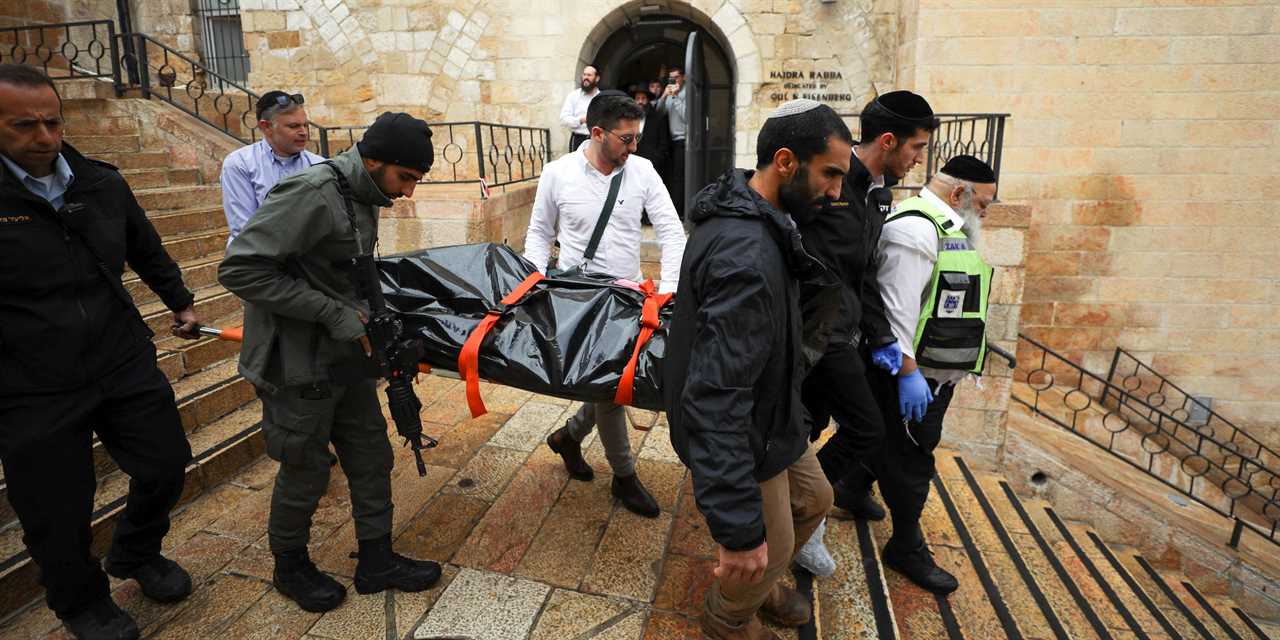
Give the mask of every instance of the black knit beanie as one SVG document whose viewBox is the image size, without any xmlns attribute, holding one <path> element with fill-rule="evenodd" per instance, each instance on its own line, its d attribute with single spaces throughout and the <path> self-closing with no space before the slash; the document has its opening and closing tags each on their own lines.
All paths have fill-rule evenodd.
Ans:
<svg viewBox="0 0 1280 640">
<path fill-rule="evenodd" d="M 434 152 L 431 140 L 431 132 L 426 122 L 406 113 L 396 112 L 383 112 L 366 131 L 358 144 L 358 148 L 362 157 L 401 166 L 417 169 L 425 173 L 429 171 L 434 161 Z"/>
</svg>

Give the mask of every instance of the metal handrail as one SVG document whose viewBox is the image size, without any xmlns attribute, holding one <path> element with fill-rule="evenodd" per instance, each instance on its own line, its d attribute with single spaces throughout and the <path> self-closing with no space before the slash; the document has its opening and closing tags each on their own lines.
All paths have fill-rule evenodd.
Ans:
<svg viewBox="0 0 1280 640">
<path fill-rule="evenodd" d="M 1025 383 L 1035 396 L 1029 400 L 1021 396 L 1016 388 L 1011 398 L 1039 415 L 1106 451 L 1168 487 L 1233 521 L 1232 547 L 1237 546 L 1241 530 L 1250 530 L 1280 547 L 1280 475 L 1254 464 L 1214 439 L 1193 429 L 1139 398 L 1132 398 L 1113 407 L 1101 404 L 1100 397 L 1126 395 L 1126 391 L 1099 375 L 1093 373 L 1026 335 L 1020 334 L 1019 341 L 1039 352 L 1039 357 L 1026 358 L 1032 366 L 1022 369 L 1026 376 L 1014 381 Z M 1086 419 L 1095 402 L 1102 419 L 1091 424 Z M 1056 402 L 1046 392 L 1053 388 L 1069 390 Z M 1179 472 L 1187 478 L 1184 483 L 1160 473 L 1161 469 L 1170 473 Z M 1215 486 L 1223 499 L 1205 493 L 1205 485 Z M 1120 439 L 1125 432 L 1137 437 L 1136 447 L 1132 438 Z M 1246 520 L 1249 514 L 1262 522 Z M 1059 416 L 1065 413 L 1070 415 L 1069 421 Z M 1048 406 L 1052 400 L 1058 406 Z"/>
<path fill-rule="evenodd" d="M 1280 476 L 1280 453 L 1245 431 L 1201 401 L 1122 347 L 1116 347 L 1106 380 L 1126 390 L 1129 394 L 1120 399 L 1137 396 L 1145 392 L 1144 402 L 1162 409 L 1172 406 L 1166 413 L 1197 430 L 1218 436 L 1220 429 L 1226 429 L 1231 436 L 1225 438 L 1227 445 L 1233 447 L 1245 457 L 1244 450 L 1251 450 L 1252 454 L 1247 456 L 1257 465 L 1268 468 Z M 1197 407 L 1204 411 L 1207 419 L 1203 425 L 1191 425 L 1192 407 Z M 1143 389 L 1146 379 L 1156 379 L 1160 384 L 1148 393 Z M 1132 363 L 1132 373 L 1121 374 L 1122 359 Z M 1170 390 L 1181 395 L 1181 402 L 1177 402 Z M 1123 376 L 1117 381 L 1117 375 Z M 1126 363 L 1125 370 L 1130 370 Z M 1108 399 L 1104 394 L 1103 401 Z"/>
<path fill-rule="evenodd" d="M 941 168 L 945 162 L 956 155 L 967 154 L 980 158 L 989 164 L 996 176 L 998 189 L 1002 163 L 1005 125 L 1010 113 L 945 113 L 936 114 L 940 121 L 939 127 L 930 137 L 927 156 L 922 172 L 918 170 L 907 176 L 892 188 L 900 190 L 919 191 Z M 859 113 L 839 113 L 854 132 L 861 128 L 858 123 Z"/>
<path fill-rule="evenodd" d="M 50 24 L 42 24 L 0 28 L 0 63 L 15 63 L 38 67 L 51 79 L 111 78 L 117 87 L 120 83 L 120 70 L 117 63 L 115 23 L 110 20 L 89 20 Z M 77 36 L 86 30 L 90 33 L 87 44 Z"/>
</svg>

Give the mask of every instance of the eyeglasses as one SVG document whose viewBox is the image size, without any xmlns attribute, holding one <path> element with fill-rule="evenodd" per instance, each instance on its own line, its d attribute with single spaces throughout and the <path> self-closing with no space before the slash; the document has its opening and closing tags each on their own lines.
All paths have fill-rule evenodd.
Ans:
<svg viewBox="0 0 1280 640">
<path fill-rule="evenodd" d="M 640 134 L 629 134 L 625 136 L 621 136 L 610 130 L 601 129 L 615 137 L 626 146 L 629 146 L 637 142 L 640 138 Z"/>
</svg>

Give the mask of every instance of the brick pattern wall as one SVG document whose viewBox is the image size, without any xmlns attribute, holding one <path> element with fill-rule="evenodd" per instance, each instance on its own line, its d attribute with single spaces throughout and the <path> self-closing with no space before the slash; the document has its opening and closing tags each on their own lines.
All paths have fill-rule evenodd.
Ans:
<svg viewBox="0 0 1280 640">
<path fill-rule="evenodd" d="M 918 0 L 914 15 L 906 11 L 899 63 L 905 85 L 926 94 L 937 110 L 1012 112 L 1005 148 L 1002 197 L 1036 204 L 1028 241 L 1023 331 L 1104 374 L 1115 345 L 1130 349 L 1193 392 L 1211 395 L 1224 415 L 1258 427 L 1272 442 L 1280 441 L 1280 405 L 1273 361 L 1280 352 L 1280 283 L 1270 265 L 1280 217 L 1272 216 L 1273 202 L 1280 194 L 1280 11 L 1273 2 L 1168 2 L 1152 0 L 1106 0 L 1052 4 L 1026 1 Z"/>
</svg>

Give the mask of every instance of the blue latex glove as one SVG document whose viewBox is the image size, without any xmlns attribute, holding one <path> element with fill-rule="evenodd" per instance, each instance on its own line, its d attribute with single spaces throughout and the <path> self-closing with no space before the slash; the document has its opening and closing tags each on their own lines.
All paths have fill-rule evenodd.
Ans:
<svg viewBox="0 0 1280 640">
<path fill-rule="evenodd" d="M 888 372 L 892 375 L 896 375 L 902 366 L 903 354 L 900 346 L 896 340 L 891 343 L 872 350 L 871 359 L 873 364 Z"/>
<path fill-rule="evenodd" d="M 898 378 L 898 388 L 900 412 L 903 418 L 918 421 L 922 420 L 926 412 L 928 405 L 933 399 L 933 395 L 925 378 L 918 369 Z"/>
</svg>

